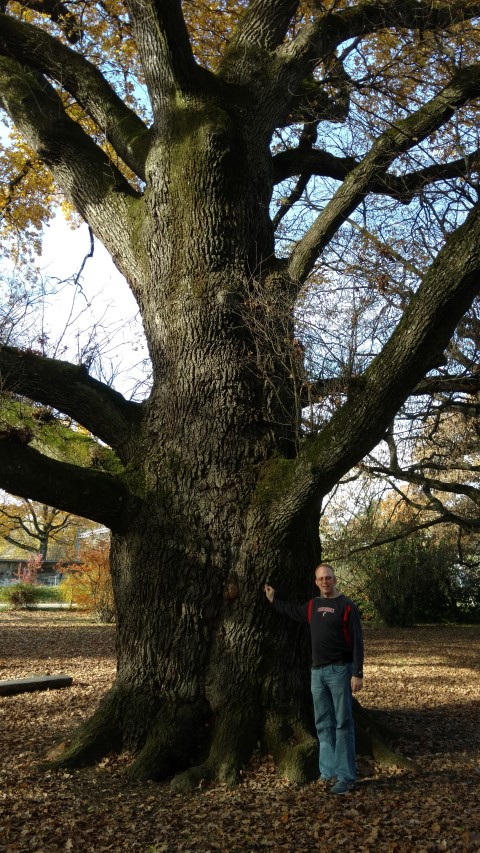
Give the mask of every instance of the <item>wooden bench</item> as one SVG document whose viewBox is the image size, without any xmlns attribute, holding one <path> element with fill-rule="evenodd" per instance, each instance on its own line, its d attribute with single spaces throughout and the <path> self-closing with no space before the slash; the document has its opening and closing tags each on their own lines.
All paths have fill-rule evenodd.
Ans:
<svg viewBox="0 0 480 853">
<path fill-rule="evenodd" d="M 55 689 L 71 686 L 73 678 L 63 674 L 59 675 L 31 676 L 23 678 L 8 680 L 0 680 L 0 696 L 13 695 L 25 692 L 31 692 L 40 690 Z"/>
</svg>

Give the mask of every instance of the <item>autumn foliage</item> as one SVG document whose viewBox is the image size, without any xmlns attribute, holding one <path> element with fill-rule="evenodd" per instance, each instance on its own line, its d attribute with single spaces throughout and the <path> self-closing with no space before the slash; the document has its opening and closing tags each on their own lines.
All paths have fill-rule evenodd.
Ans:
<svg viewBox="0 0 480 853">
<path fill-rule="evenodd" d="M 76 604 L 94 613 L 101 622 L 112 622 L 115 618 L 115 610 L 110 569 L 108 544 L 102 543 L 84 549 L 82 553 L 82 559 L 80 564 L 73 563 L 68 566 L 67 575 L 62 584 L 62 590 L 65 600 L 71 604 Z"/>
<path fill-rule="evenodd" d="M 24 566 L 19 563 L 16 573 L 19 583 L 35 585 L 37 581 L 37 576 L 42 566 L 41 554 L 37 554 L 30 558 Z"/>
<path fill-rule="evenodd" d="M 41 557 L 37 555 L 30 559 L 25 566 L 19 565 L 16 573 L 17 581 L 5 586 L 0 587 L 0 602 L 6 603 L 12 610 L 23 609 L 32 609 L 43 603 L 58 603 L 62 601 L 61 594 L 59 588 L 48 586 L 38 583 L 37 575 L 41 568 Z"/>
</svg>

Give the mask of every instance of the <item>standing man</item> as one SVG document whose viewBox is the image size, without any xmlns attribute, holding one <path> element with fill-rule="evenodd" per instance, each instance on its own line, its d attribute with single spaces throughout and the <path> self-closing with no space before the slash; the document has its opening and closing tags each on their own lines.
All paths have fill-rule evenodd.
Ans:
<svg viewBox="0 0 480 853">
<path fill-rule="evenodd" d="M 355 734 L 352 710 L 352 694 L 363 688 L 363 639 L 359 613 L 355 603 L 337 591 L 333 568 L 327 564 L 320 564 L 315 570 L 315 583 L 320 592 L 319 596 L 302 605 L 276 600 L 274 588 L 267 584 L 265 588 L 266 597 L 276 611 L 300 622 L 308 621 L 310 625 L 312 649 L 311 687 L 314 707 L 315 723 L 319 741 L 319 758 L 320 778 L 325 781 L 336 780 L 331 793 L 344 794 L 354 789 L 356 774 L 355 747 Z"/>
</svg>

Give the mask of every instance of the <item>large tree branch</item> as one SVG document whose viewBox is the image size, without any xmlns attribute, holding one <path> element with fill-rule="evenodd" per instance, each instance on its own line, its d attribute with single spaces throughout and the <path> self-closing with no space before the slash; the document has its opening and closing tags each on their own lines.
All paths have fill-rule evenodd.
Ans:
<svg viewBox="0 0 480 853">
<path fill-rule="evenodd" d="M 39 516 L 32 501 L 25 498 L 25 502 L 28 507 L 31 517 L 31 523 L 39 535 L 43 536 L 47 533 L 57 533 L 68 526 L 70 516 L 54 507 L 49 507 L 44 504 L 40 506 L 41 519 Z M 60 521 L 55 523 L 56 517 L 60 517 Z"/>
<path fill-rule="evenodd" d="M 476 508 L 480 506 L 480 489 L 467 483 L 460 483 L 455 480 L 435 479 L 415 470 L 415 465 L 405 470 L 399 465 L 394 442 L 391 435 L 389 439 L 391 461 L 391 465 L 383 465 L 377 462 L 373 464 L 363 463 L 360 467 L 371 475 L 376 476 L 393 478 L 390 482 L 391 487 L 398 493 L 400 497 L 409 507 L 413 507 L 422 515 L 430 513 L 435 516 L 422 525 L 416 525 L 414 529 L 419 529 L 441 523 L 453 524 L 464 530 L 480 530 L 480 518 Z M 432 490 L 442 493 L 452 494 L 469 499 L 474 506 L 460 514 L 458 506 L 454 509 L 445 505 L 438 495 L 433 495 Z M 404 492 L 397 484 L 399 480 L 415 485 L 420 486 L 425 496 L 427 503 L 414 500 L 411 495 Z M 451 474 L 457 472 L 476 472 L 478 468 L 462 465 L 455 465 L 447 471 Z M 425 463 L 425 469 L 441 468 L 433 463 Z M 408 535 L 411 530 L 407 524 L 407 528 L 403 535 Z"/>
<path fill-rule="evenodd" d="M 246 49 L 259 48 L 269 51 L 273 50 L 281 44 L 288 30 L 290 23 L 298 8 L 298 0 L 252 0 L 241 16 L 235 32 L 229 46 L 228 52 L 230 55 Z"/>
<path fill-rule="evenodd" d="M 464 394 L 471 395 L 480 392 L 480 373 L 475 375 L 448 375 L 424 377 L 411 391 L 409 396 L 427 396 L 437 394 Z M 352 391 L 361 390 L 363 386 L 363 376 L 359 374 L 351 376 L 326 378 L 319 378 L 308 384 L 305 388 L 302 395 L 302 405 L 306 406 L 310 403 L 330 395 L 345 395 Z"/>
<path fill-rule="evenodd" d="M 448 394 L 453 393 L 470 394 L 477 394 L 480 390 L 480 373 L 476 375 L 471 375 L 457 376 L 453 375 L 447 376 L 433 376 L 422 379 L 415 387 L 411 393 L 416 396 L 421 396 L 433 394 Z"/>
<path fill-rule="evenodd" d="M 480 524 L 473 519 L 464 518 L 443 508 L 444 510 L 441 514 L 429 519 L 422 523 L 406 525 L 405 528 L 392 535 L 382 537 L 381 535 L 377 536 L 373 541 L 356 547 L 350 548 L 343 553 L 336 552 L 336 560 L 346 559 L 356 554 L 371 551 L 383 545 L 398 541 L 404 539 L 421 530 L 426 530 L 440 524 L 454 524 L 463 529 L 468 530 L 476 530 L 480 528 Z M 423 507 L 424 511 L 429 511 L 429 507 Z"/>
<path fill-rule="evenodd" d="M 40 29 L 10 16 L 0 14 L 0 54 L 10 57 L 31 68 L 45 73 L 71 94 L 95 122 L 124 162 L 144 181 L 145 175 L 145 161 L 150 137 L 149 130 L 143 122 L 118 96 L 97 68 L 81 55 Z"/>
<path fill-rule="evenodd" d="M 451 118 L 457 108 L 480 94 L 480 63 L 456 73 L 448 85 L 435 97 L 410 116 L 393 124 L 378 138 L 362 161 L 347 176 L 341 186 L 293 251 L 287 267 L 292 278 L 301 285 L 312 270 L 318 256 L 334 234 L 370 190 L 382 177 L 390 165 L 398 156 L 417 144 Z"/>
<path fill-rule="evenodd" d="M 157 120 L 164 118 L 165 108 L 177 92 L 186 97 L 196 93 L 200 85 L 209 75 L 195 60 L 181 6 L 180 0 L 126 0 L 146 79 L 154 114 Z"/>
<path fill-rule="evenodd" d="M 272 160 L 274 184 L 277 184 L 293 176 L 300 175 L 330 177 L 342 182 L 346 177 L 360 162 L 354 157 L 338 157 L 324 150 L 312 148 L 308 149 L 300 145 L 296 148 L 283 151 L 275 155 Z"/>
<path fill-rule="evenodd" d="M 10 535 L 6 535 L 2 537 L 6 542 L 30 553 L 37 553 L 38 548 L 33 545 L 28 545 L 16 540 Z M 32 538 L 37 538 L 36 536 Z"/>
<path fill-rule="evenodd" d="M 468 178 L 474 170 L 478 171 L 480 164 L 480 150 L 477 150 L 453 161 L 435 164 L 416 171 L 397 176 L 386 174 L 383 179 L 384 183 L 384 189 L 372 187 L 372 192 L 384 193 L 393 197 L 404 203 L 409 203 L 415 195 L 425 187 L 434 183 L 460 178 Z"/>
<path fill-rule="evenodd" d="M 279 460 L 267 466 L 257 491 L 269 505 L 273 524 L 284 524 L 307 510 L 309 505 L 327 493 L 342 476 L 380 441 L 396 412 L 448 344 L 457 324 L 480 290 L 480 205 L 471 211 L 464 224 L 452 234 L 432 265 L 390 339 L 365 372 L 360 386 L 352 390 L 346 402 L 317 437 L 306 439 L 297 460 Z"/>
<path fill-rule="evenodd" d="M 349 39 L 358 38 L 389 28 L 420 30 L 419 31 L 445 29 L 480 15 L 480 2 L 476 0 L 439 0 L 433 4 L 430 0 L 363 0 L 355 5 L 339 11 L 318 15 L 301 29 L 297 37 L 289 44 L 284 45 L 276 52 L 285 65 L 285 71 L 299 75 L 299 81 L 316 65 L 328 56 L 341 44 Z"/>
<path fill-rule="evenodd" d="M 367 465 L 361 466 L 373 474 L 379 474 L 383 476 L 391 476 L 414 485 L 418 485 L 425 488 L 430 494 L 431 490 L 468 497 L 475 505 L 480 507 L 480 490 L 472 485 L 455 481 L 450 481 L 432 477 L 422 473 L 415 472 L 414 470 L 402 468 L 398 466 L 391 467 L 378 464 L 372 465 Z M 452 472 L 459 471 L 465 472 L 465 468 L 461 466 L 453 466 Z M 480 518 L 476 525 L 480 527 Z M 426 463 L 425 468 L 431 467 Z M 471 473 L 475 473 L 471 468 Z M 444 509 L 443 504 L 439 504 Z"/>
<path fill-rule="evenodd" d="M 100 522 L 115 531 L 121 531 L 127 519 L 128 513 L 132 506 L 133 497 L 120 479 L 104 473 L 51 459 L 27 445 L 8 438 L 0 437 L 0 486 L 10 493 L 24 498 L 28 497 L 61 509 Z"/>
<path fill-rule="evenodd" d="M 0 390 L 14 393 L 52 407 L 71 417 L 115 450 L 124 463 L 128 461 L 138 436 L 138 429 L 142 416 L 142 405 L 128 401 L 119 393 L 90 376 L 83 366 L 75 366 L 67 362 L 46 358 L 31 352 L 0 346 Z"/>
<path fill-rule="evenodd" d="M 354 40 L 358 42 L 364 37 L 388 28 L 425 30 L 444 29 L 480 14 L 480 3 L 472 0 L 455 0 L 449 2 L 422 0 L 362 0 L 355 5 L 342 10 L 325 13 L 322 6 L 310 16 L 292 41 L 286 42 L 277 49 L 275 56 L 275 81 L 266 87 L 264 107 L 274 126 L 283 125 L 287 113 L 297 116 L 303 102 L 300 96 L 305 80 L 319 64 L 329 63 L 336 50 L 341 44 Z"/>
<path fill-rule="evenodd" d="M 389 195 L 407 204 L 427 185 L 437 182 L 450 180 L 470 175 L 473 169 L 478 169 L 480 165 L 480 151 L 477 150 L 453 161 L 432 165 L 416 171 L 397 176 L 389 174 L 380 175 L 377 181 L 370 185 L 369 193 Z M 333 178 L 342 181 L 359 165 L 359 161 L 352 157 L 338 157 L 323 150 L 314 149 L 308 150 L 298 148 L 278 153 L 273 159 L 274 182 L 278 183 L 296 175 L 301 175 L 304 180 L 314 175 Z"/>
<path fill-rule="evenodd" d="M 58 95 L 42 76 L 23 67 L 15 60 L 0 56 L 0 102 L 27 142 L 50 169 L 58 185 L 105 245 L 119 269 L 123 272 L 134 289 L 140 289 L 140 264 L 138 248 L 133 241 L 131 223 L 139 196 L 112 161 L 76 122 L 69 118 Z"/>
</svg>

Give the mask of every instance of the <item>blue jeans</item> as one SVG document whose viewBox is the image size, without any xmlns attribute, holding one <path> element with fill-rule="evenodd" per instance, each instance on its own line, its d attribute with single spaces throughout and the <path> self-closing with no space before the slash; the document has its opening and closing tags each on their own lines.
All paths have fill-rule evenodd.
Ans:
<svg viewBox="0 0 480 853">
<path fill-rule="evenodd" d="M 331 664 L 311 671 L 311 687 L 313 699 L 315 722 L 319 743 L 319 766 L 321 779 L 336 777 L 339 782 L 354 783 L 356 776 L 355 745 L 355 734 L 352 710 L 351 673 L 352 668 L 350 664 Z"/>
</svg>

